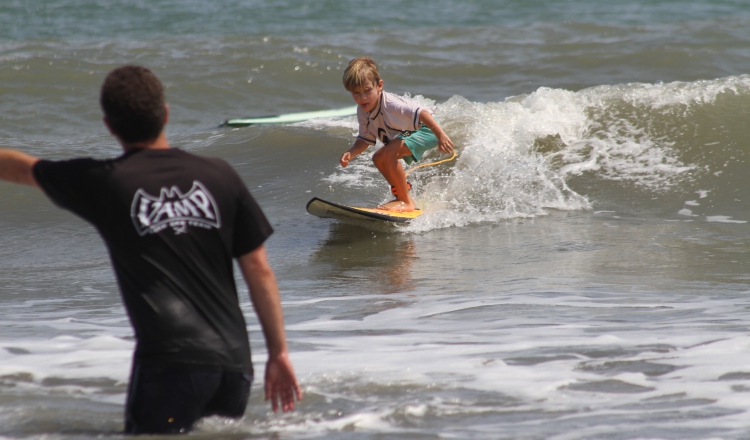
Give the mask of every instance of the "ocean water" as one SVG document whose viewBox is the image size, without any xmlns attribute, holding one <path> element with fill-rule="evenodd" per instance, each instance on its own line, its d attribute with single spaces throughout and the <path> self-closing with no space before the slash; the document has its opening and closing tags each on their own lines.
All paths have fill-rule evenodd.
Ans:
<svg viewBox="0 0 750 440">
<path fill-rule="evenodd" d="M 43 0 L 0 3 L 0 144 L 50 159 L 115 156 L 120 149 L 103 126 L 97 102 L 100 84 L 108 71 L 127 62 L 148 65 L 164 80 L 171 111 L 168 133 L 172 146 L 225 159 L 235 166 L 277 230 L 266 245 L 281 288 L 291 354 L 306 397 L 293 414 L 272 414 L 258 382 L 243 420 L 205 419 L 190 437 L 210 439 L 746 439 L 750 434 L 750 127 L 750 4 L 741 0 L 567 1 L 349 1 Z M 121 439 L 123 405 L 134 343 L 104 247 L 92 227 L 54 206 L 35 189 L 0 183 L 0 439 Z M 431 105 L 459 151 L 456 161 L 413 171 L 414 196 L 426 214 L 405 227 L 320 220 L 305 213 L 305 203 L 314 196 L 350 204 L 378 204 L 389 199 L 389 188 L 368 159 L 372 149 L 343 170 L 337 161 L 356 136 L 355 118 L 316 120 L 286 126 L 220 127 L 225 119 L 342 107 L 353 104 L 340 82 L 346 62 L 362 54 L 378 60 L 387 90 Z M 266 351 L 245 290 L 240 292 L 260 378 Z"/>
</svg>

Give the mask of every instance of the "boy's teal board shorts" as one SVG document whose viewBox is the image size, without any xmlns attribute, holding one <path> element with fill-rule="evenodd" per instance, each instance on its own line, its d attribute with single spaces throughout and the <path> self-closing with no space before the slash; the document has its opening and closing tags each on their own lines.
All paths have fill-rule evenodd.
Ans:
<svg viewBox="0 0 750 440">
<path fill-rule="evenodd" d="M 412 156 L 406 156 L 402 159 L 408 164 L 420 160 L 426 151 L 436 147 L 438 143 L 438 139 L 435 135 L 425 124 L 418 131 L 403 133 L 396 138 L 404 141 L 407 147 L 412 152 Z"/>
</svg>

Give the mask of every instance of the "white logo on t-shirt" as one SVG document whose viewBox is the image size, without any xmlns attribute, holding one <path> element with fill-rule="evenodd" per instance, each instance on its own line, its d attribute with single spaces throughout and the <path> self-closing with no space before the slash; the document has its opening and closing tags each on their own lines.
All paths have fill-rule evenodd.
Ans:
<svg viewBox="0 0 750 440">
<path fill-rule="evenodd" d="M 209 191 L 199 181 L 194 181 L 192 187 L 188 193 L 184 194 L 175 186 L 161 188 L 159 197 L 155 197 L 140 189 L 136 192 L 131 207 L 131 217 L 138 232 L 141 236 L 157 233 L 168 227 L 172 227 L 175 233 L 179 234 L 187 232 L 188 226 L 204 227 L 208 229 L 221 227 L 218 206 Z"/>
</svg>

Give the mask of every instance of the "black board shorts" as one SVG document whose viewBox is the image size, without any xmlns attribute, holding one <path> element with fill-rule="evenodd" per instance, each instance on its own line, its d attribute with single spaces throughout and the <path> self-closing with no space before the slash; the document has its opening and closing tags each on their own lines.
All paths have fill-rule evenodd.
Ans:
<svg viewBox="0 0 750 440">
<path fill-rule="evenodd" d="M 128 392 L 125 414 L 125 434 L 164 434 L 189 432 L 200 418 L 215 415 L 238 418 L 244 414 L 248 400 L 253 377 L 248 374 L 176 367 L 161 367 L 141 364 L 134 361 Z"/>
</svg>

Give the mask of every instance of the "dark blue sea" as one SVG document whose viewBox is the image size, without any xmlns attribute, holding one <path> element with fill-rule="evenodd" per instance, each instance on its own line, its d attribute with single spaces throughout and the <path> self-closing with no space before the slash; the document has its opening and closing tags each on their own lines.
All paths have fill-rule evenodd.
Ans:
<svg viewBox="0 0 750 440">
<path fill-rule="evenodd" d="M 121 150 L 102 123 L 97 94 L 105 74 L 121 64 L 134 63 L 152 68 L 165 82 L 170 109 L 169 139 L 173 147 L 228 160 L 239 172 L 277 231 L 266 245 L 281 288 L 292 359 L 306 396 L 293 414 L 272 414 L 258 381 L 243 419 L 206 418 L 189 437 L 204 439 L 748 439 L 750 427 L 750 3 L 738 0 L 625 0 L 617 2 L 586 0 L 345 1 L 137 0 L 4 0 L 0 6 L 0 145 L 50 159 L 117 156 Z M 122 439 L 124 400 L 134 342 L 104 246 L 91 226 L 55 206 L 36 190 L 0 182 L 0 439 Z M 305 205 L 312 196 L 355 205 L 375 205 L 390 199 L 390 189 L 369 160 L 372 149 L 342 169 L 337 161 L 357 135 L 356 118 L 318 119 L 291 125 L 221 127 L 225 119 L 346 107 L 354 104 L 340 82 L 347 61 L 365 54 L 378 61 L 386 90 L 430 105 L 457 147 L 457 160 L 412 172 L 413 196 L 426 214 L 406 226 L 324 220 L 306 214 Z M 241 291 L 259 379 L 265 364 L 265 345 L 245 289 Z"/>
</svg>

